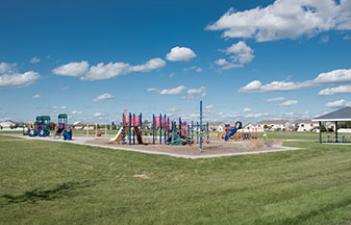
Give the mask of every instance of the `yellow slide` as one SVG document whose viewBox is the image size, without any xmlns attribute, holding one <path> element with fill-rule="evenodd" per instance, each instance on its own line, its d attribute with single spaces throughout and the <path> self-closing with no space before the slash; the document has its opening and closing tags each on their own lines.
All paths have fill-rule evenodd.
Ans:
<svg viewBox="0 0 351 225">
<path fill-rule="evenodd" d="M 111 142 L 117 142 L 119 144 L 123 143 L 122 142 L 122 132 L 123 128 L 121 127 L 115 136 L 116 137 L 111 138 L 110 141 Z M 129 135 L 128 134 L 128 127 L 126 127 L 125 130 L 125 136 Z"/>
</svg>

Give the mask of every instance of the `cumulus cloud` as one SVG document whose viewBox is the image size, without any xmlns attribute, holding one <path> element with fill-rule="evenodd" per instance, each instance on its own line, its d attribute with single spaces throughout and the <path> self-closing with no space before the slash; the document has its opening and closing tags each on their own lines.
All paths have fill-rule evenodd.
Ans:
<svg viewBox="0 0 351 225">
<path fill-rule="evenodd" d="M 80 62 L 71 62 L 67 64 L 62 65 L 53 69 L 52 72 L 57 75 L 66 76 L 72 76 L 74 77 L 83 75 L 88 69 L 89 67 L 89 65 L 87 61 L 82 61 Z"/>
<path fill-rule="evenodd" d="M 173 48 L 172 48 L 168 54 L 166 55 L 166 59 L 170 61 L 189 61 L 193 59 L 197 56 L 194 51 L 190 48 L 186 47 L 181 47 L 177 46 Z"/>
<path fill-rule="evenodd" d="M 93 65 L 89 67 L 89 63 L 85 61 L 77 62 L 72 62 L 58 67 L 53 69 L 53 73 L 59 75 L 80 77 L 80 79 L 85 80 L 101 80 L 110 79 L 114 77 L 131 73 L 136 72 L 149 72 L 165 67 L 166 63 L 163 59 L 159 58 L 152 58 L 143 64 L 137 65 L 131 65 L 127 63 L 121 62 L 100 63 Z"/>
<path fill-rule="evenodd" d="M 351 81 L 351 69 L 337 69 L 339 70 L 335 70 L 328 72 L 319 74 L 315 79 L 316 82 L 321 83 L 334 83 L 338 82 Z"/>
<path fill-rule="evenodd" d="M 329 95 L 342 94 L 351 93 L 351 85 L 342 85 L 340 86 L 329 88 L 324 89 L 320 90 L 318 94 L 321 95 Z"/>
<path fill-rule="evenodd" d="M 239 43 L 234 44 L 225 50 L 225 52 L 233 58 L 233 60 L 241 65 L 246 64 L 252 61 L 254 57 L 253 52 L 254 52 L 252 48 L 247 45 L 246 44 L 245 42 L 241 41 L 237 42 Z"/>
<path fill-rule="evenodd" d="M 305 88 L 314 87 L 322 84 L 343 82 L 347 82 L 351 81 L 351 69 L 338 69 L 340 70 L 335 70 L 317 75 L 315 79 L 311 80 L 301 81 L 303 82 L 283 81 L 272 81 L 271 83 L 263 84 L 259 80 L 255 80 L 249 83 L 245 87 L 240 88 L 240 92 L 266 92 L 281 91 L 285 91 L 301 89 Z M 350 93 L 348 85 L 344 85 L 336 88 L 330 88 L 320 91 L 319 95 L 329 95 L 337 93 Z"/>
<path fill-rule="evenodd" d="M 351 101 L 348 101 L 344 99 L 340 99 L 340 100 L 331 101 L 326 103 L 326 106 L 330 108 L 338 108 L 342 107 L 351 106 Z"/>
<path fill-rule="evenodd" d="M 240 87 L 240 92 L 248 92 L 261 90 L 259 89 L 262 87 L 262 83 L 258 80 L 255 80 L 249 83 L 245 86 L 241 88 Z"/>
<path fill-rule="evenodd" d="M 263 8 L 259 7 L 242 11 L 237 11 L 233 9 L 229 9 L 223 16 L 214 23 L 207 26 L 207 30 L 219 31 L 223 31 L 223 37 L 228 38 L 252 38 L 259 42 L 283 39 L 295 39 L 302 36 L 306 36 L 310 37 L 322 32 L 334 30 L 351 30 L 351 14 L 350 16 L 351 7 L 350 0 L 342 0 L 338 1 L 332 0 L 276 0 L 275 2 Z"/>
<path fill-rule="evenodd" d="M 228 60 L 224 58 L 217 59 L 215 62 L 216 65 L 221 67 L 222 69 L 226 69 L 242 67 L 246 64 L 250 63 L 253 60 L 254 56 L 254 52 L 252 48 L 248 46 L 245 42 L 241 41 L 239 41 L 223 51 L 229 56 L 230 60 Z"/>
<path fill-rule="evenodd" d="M 133 66 L 132 65 L 129 69 L 129 72 L 148 72 L 159 69 L 165 66 L 166 64 L 166 63 L 163 59 L 159 58 L 153 58 L 149 60 L 144 64 Z"/>
<path fill-rule="evenodd" d="M 91 66 L 89 70 L 81 79 L 86 80 L 101 80 L 110 79 L 117 76 L 128 73 L 127 72 L 130 67 L 130 65 L 125 63 L 118 62 L 116 63 L 107 63 L 109 64 L 99 63 L 95 66 Z"/>
<path fill-rule="evenodd" d="M 31 64 L 36 64 L 40 62 L 40 58 L 36 57 L 32 57 L 30 61 Z"/>
<path fill-rule="evenodd" d="M 159 94 L 164 95 L 179 95 L 183 93 L 186 89 L 186 87 L 182 85 L 181 85 L 179 86 L 178 86 L 174 88 L 168 89 L 164 89 L 159 92 Z"/>
<path fill-rule="evenodd" d="M 99 95 L 94 98 L 93 101 L 95 102 L 99 102 L 113 99 L 113 96 L 112 95 L 108 93 L 104 93 L 104 94 Z"/>
<path fill-rule="evenodd" d="M 39 73 L 32 71 L 27 71 L 29 72 L 21 73 L 1 74 L 0 77 L 0 88 L 5 87 L 20 87 L 27 86 L 35 82 L 39 77 Z"/>
<path fill-rule="evenodd" d="M 241 66 L 228 61 L 228 60 L 224 58 L 220 58 L 216 60 L 215 63 L 217 66 L 221 67 L 221 69 L 225 70 L 237 67 L 239 67 Z"/>
<path fill-rule="evenodd" d="M 283 106 L 290 106 L 298 104 L 298 101 L 296 100 L 287 100 L 282 102 L 278 105 Z"/>
</svg>

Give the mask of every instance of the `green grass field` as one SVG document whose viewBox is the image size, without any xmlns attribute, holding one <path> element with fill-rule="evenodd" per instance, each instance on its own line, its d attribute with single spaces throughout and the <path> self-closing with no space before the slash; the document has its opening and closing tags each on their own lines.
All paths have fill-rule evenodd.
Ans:
<svg viewBox="0 0 351 225">
<path fill-rule="evenodd" d="M 351 146 L 319 145 L 316 134 L 299 135 L 287 134 L 275 134 L 274 138 L 305 138 L 305 140 L 285 143 L 290 146 L 306 148 L 305 150 L 254 155 L 197 160 L 176 159 L 176 158 L 102 149 L 68 144 L 24 140 L 0 135 L 0 225 L 45 224 L 49 225 L 60 224 L 64 225 L 73 224 L 97 224 L 101 225 L 110 224 L 189 224 L 258 224 L 263 225 L 286 224 L 351 224 Z"/>
</svg>

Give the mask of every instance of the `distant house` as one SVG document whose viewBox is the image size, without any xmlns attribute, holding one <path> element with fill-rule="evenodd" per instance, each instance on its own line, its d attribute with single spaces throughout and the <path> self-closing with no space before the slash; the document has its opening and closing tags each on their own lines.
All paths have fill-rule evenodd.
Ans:
<svg viewBox="0 0 351 225">
<path fill-rule="evenodd" d="M 0 129 L 11 129 L 16 127 L 17 123 L 13 121 L 9 120 L 4 121 L 0 122 Z"/>
<path fill-rule="evenodd" d="M 297 126 L 297 132 L 301 132 L 314 131 L 319 132 L 319 123 L 311 120 L 296 120 L 298 121 L 294 121 L 295 125 L 296 128 Z"/>
</svg>

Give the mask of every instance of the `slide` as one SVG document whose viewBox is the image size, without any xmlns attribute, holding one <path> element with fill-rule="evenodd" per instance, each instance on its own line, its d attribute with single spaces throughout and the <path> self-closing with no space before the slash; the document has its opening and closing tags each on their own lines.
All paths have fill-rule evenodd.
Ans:
<svg viewBox="0 0 351 225">
<path fill-rule="evenodd" d="M 122 142 L 122 132 L 123 128 L 121 127 L 115 136 L 116 137 L 111 138 L 110 141 L 111 142 L 115 142 L 115 141 L 119 144 L 123 143 Z M 128 128 L 126 128 L 125 131 L 125 136 L 129 135 L 128 134 Z"/>
<path fill-rule="evenodd" d="M 226 132 L 226 134 L 224 138 L 225 141 L 228 141 L 231 137 L 235 135 L 238 130 L 242 128 L 242 122 L 238 121 L 234 124 L 236 125 L 232 128 L 230 128 L 230 130 Z"/>
</svg>

